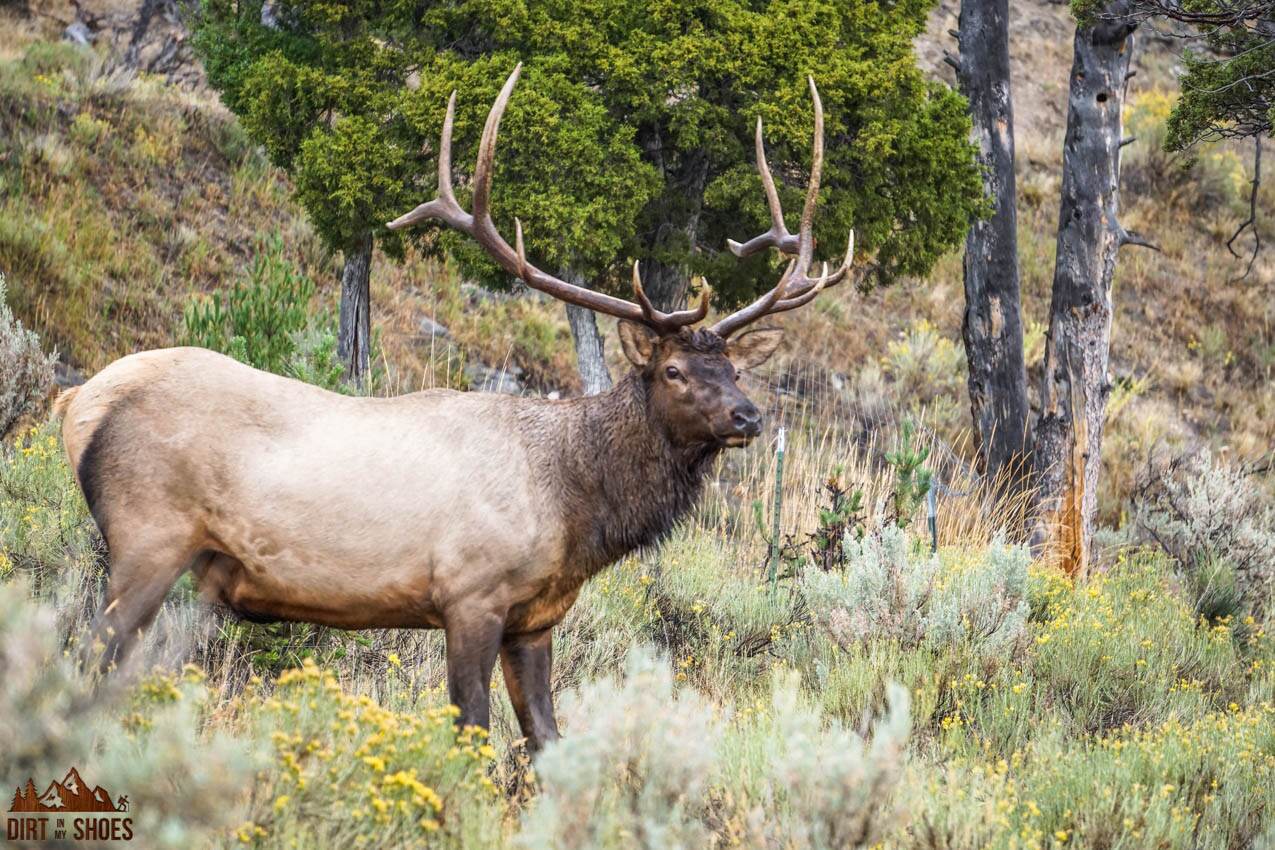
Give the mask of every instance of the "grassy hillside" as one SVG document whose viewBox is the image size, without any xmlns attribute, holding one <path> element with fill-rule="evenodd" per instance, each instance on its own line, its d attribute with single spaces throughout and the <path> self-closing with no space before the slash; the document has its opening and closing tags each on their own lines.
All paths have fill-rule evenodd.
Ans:
<svg viewBox="0 0 1275 850">
<path fill-rule="evenodd" d="M 1100 571 L 1074 582 L 1005 541 L 1024 511 L 968 473 L 960 256 L 947 256 L 927 279 L 868 294 L 836 291 L 786 318 L 786 351 L 745 387 L 789 433 L 776 581 L 768 578 L 775 460 L 767 440 L 729 454 L 690 521 L 659 549 L 626 559 L 588 584 L 555 638 L 555 695 L 566 738 L 531 764 L 497 673 L 491 735 L 454 728 L 446 701 L 442 634 L 401 631 L 347 633 L 301 625 L 250 625 L 201 603 L 188 576 L 177 584 L 129 671 L 97 691 L 71 664 L 106 581 L 104 548 L 63 457 L 56 426 L 42 416 L 0 446 L 0 788 L 46 783 L 74 764 L 88 781 L 131 796 L 137 847 L 834 848 L 1275 848 L 1275 513 L 1272 476 L 1242 459 L 1269 456 L 1275 413 L 1274 263 L 1264 256 L 1246 280 L 1222 246 L 1240 220 L 1248 166 L 1238 150 L 1213 147 L 1192 160 L 1168 158 L 1153 146 L 1172 105 L 1171 46 L 1145 38 L 1128 113 L 1125 222 L 1165 247 L 1162 254 L 1126 250 L 1118 272 Z M 330 328 L 337 270 L 275 172 L 191 70 L 173 81 L 113 71 L 107 54 L 58 42 L 62 22 L 0 10 L 0 264 L 16 314 L 69 364 L 89 374 L 122 354 L 191 337 L 190 307 L 232 290 L 280 293 L 288 331 Z M 560 305 L 532 296 L 495 296 L 464 283 L 448 266 L 375 257 L 372 312 L 381 348 L 377 393 L 477 384 L 491 369 L 515 372 L 531 392 L 575 391 L 569 335 Z M 1012 3 L 1017 96 L 1021 245 L 1029 361 L 1038 372 L 1051 277 L 1071 28 L 1063 4 Z M 923 421 L 928 467 L 952 488 L 938 497 L 937 551 L 932 554 L 925 514 L 882 458 L 905 417 Z M 943 0 L 917 53 L 936 76 L 957 3 Z M 196 326 L 219 346 L 255 344 L 212 320 Z M 1214 449 L 1148 476 L 1151 460 L 1202 446 Z M 129 4 L 102 0 L 117 44 Z M 1275 191 L 1262 193 L 1263 215 L 1275 214 Z"/>
<path fill-rule="evenodd" d="M 283 259 L 319 285 L 315 309 L 334 309 L 338 260 L 327 254 L 290 197 L 286 181 L 246 139 L 234 118 L 208 93 L 170 85 L 161 78 L 114 69 L 108 56 L 53 39 L 37 25 L 0 11 L 0 268 L 9 273 L 12 308 L 68 363 L 88 373 L 131 351 L 173 344 L 180 335 L 182 310 L 193 295 L 221 290 L 246 277 L 253 259 L 273 237 L 282 241 Z M 490 364 L 519 366 L 537 386 L 571 386 L 569 336 L 560 311 L 531 299 L 493 299 L 466 287 L 449 271 L 417 260 L 392 266 L 378 257 L 373 287 L 384 356 L 393 376 L 386 389 L 411 390 L 423 385 L 466 383 L 446 357 L 435 375 L 438 350 L 452 345 Z M 451 330 L 451 339 L 422 338 L 420 320 L 429 317 Z"/>
</svg>

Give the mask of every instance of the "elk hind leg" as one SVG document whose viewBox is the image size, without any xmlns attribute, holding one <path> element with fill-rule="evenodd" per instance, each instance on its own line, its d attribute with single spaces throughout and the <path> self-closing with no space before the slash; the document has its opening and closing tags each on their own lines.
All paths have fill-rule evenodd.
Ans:
<svg viewBox="0 0 1275 850">
<path fill-rule="evenodd" d="M 146 627 L 150 625 L 175 581 L 194 563 L 197 554 L 192 545 L 193 530 L 178 518 L 170 524 L 154 523 L 125 537 L 117 523 L 112 530 L 116 532 L 108 542 L 111 558 L 111 571 L 105 596 L 91 626 L 89 638 L 82 651 L 82 661 L 104 673 L 121 664 Z"/>
</svg>

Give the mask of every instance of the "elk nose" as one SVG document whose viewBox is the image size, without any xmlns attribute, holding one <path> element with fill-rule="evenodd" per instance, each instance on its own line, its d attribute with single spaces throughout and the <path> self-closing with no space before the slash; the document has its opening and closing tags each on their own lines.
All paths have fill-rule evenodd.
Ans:
<svg viewBox="0 0 1275 850">
<path fill-rule="evenodd" d="M 749 436 L 755 436 L 761 432 L 761 414 L 753 403 L 746 401 L 732 410 L 732 421 L 736 428 L 742 433 Z"/>
</svg>

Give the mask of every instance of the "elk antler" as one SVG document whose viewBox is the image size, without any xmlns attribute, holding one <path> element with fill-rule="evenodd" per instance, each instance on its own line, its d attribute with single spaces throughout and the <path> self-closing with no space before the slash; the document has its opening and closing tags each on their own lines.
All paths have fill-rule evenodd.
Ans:
<svg viewBox="0 0 1275 850">
<path fill-rule="evenodd" d="M 768 203 L 772 224 L 769 230 L 743 243 L 728 239 L 729 250 L 742 259 L 771 247 L 794 257 L 775 287 L 752 303 L 717 322 L 710 330 L 724 338 L 745 326 L 765 316 L 794 309 L 810 302 L 822 290 L 838 284 L 848 276 L 854 253 L 854 232 L 850 231 L 845 258 L 839 268 L 830 274 L 825 262 L 819 278 L 811 278 L 808 273 L 814 249 L 812 227 L 820 184 L 823 156 L 823 113 L 821 101 L 814 80 L 812 76 L 808 80 L 814 108 L 815 120 L 811 173 L 797 236 L 788 232 L 775 183 L 766 160 L 762 121 L 757 121 L 755 139 L 756 160 Z"/>
<path fill-rule="evenodd" d="M 662 334 L 675 333 L 679 328 L 699 322 L 706 316 L 711 293 L 705 285 L 700 303 L 696 309 L 665 313 L 654 308 L 644 292 L 636 262 L 633 271 L 633 285 L 638 304 L 566 282 L 531 265 L 526 258 L 521 222 L 515 219 L 515 248 L 511 247 L 497 231 L 489 210 L 495 149 L 499 125 L 522 67 L 520 62 L 503 86 L 486 119 L 474 172 L 473 213 L 466 213 L 456 200 L 451 181 L 451 146 L 456 94 L 451 94 L 442 131 L 439 153 L 438 192 L 437 197 L 392 221 L 387 227 L 396 230 L 429 218 L 437 219 L 473 238 L 499 266 L 531 287 L 565 302 L 643 324 Z"/>
</svg>

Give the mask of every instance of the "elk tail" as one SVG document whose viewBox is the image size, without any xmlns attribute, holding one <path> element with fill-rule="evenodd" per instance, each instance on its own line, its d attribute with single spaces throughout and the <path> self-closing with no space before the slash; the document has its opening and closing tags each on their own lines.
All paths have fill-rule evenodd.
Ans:
<svg viewBox="0 0 1275 850">
<path fill-rule="evenodd" d="M 57 417 L 63 417 L 79 391 L 80 387 L 70 387 L 59 394 L 53 403 L 53 414 Z"/>
</svg>

